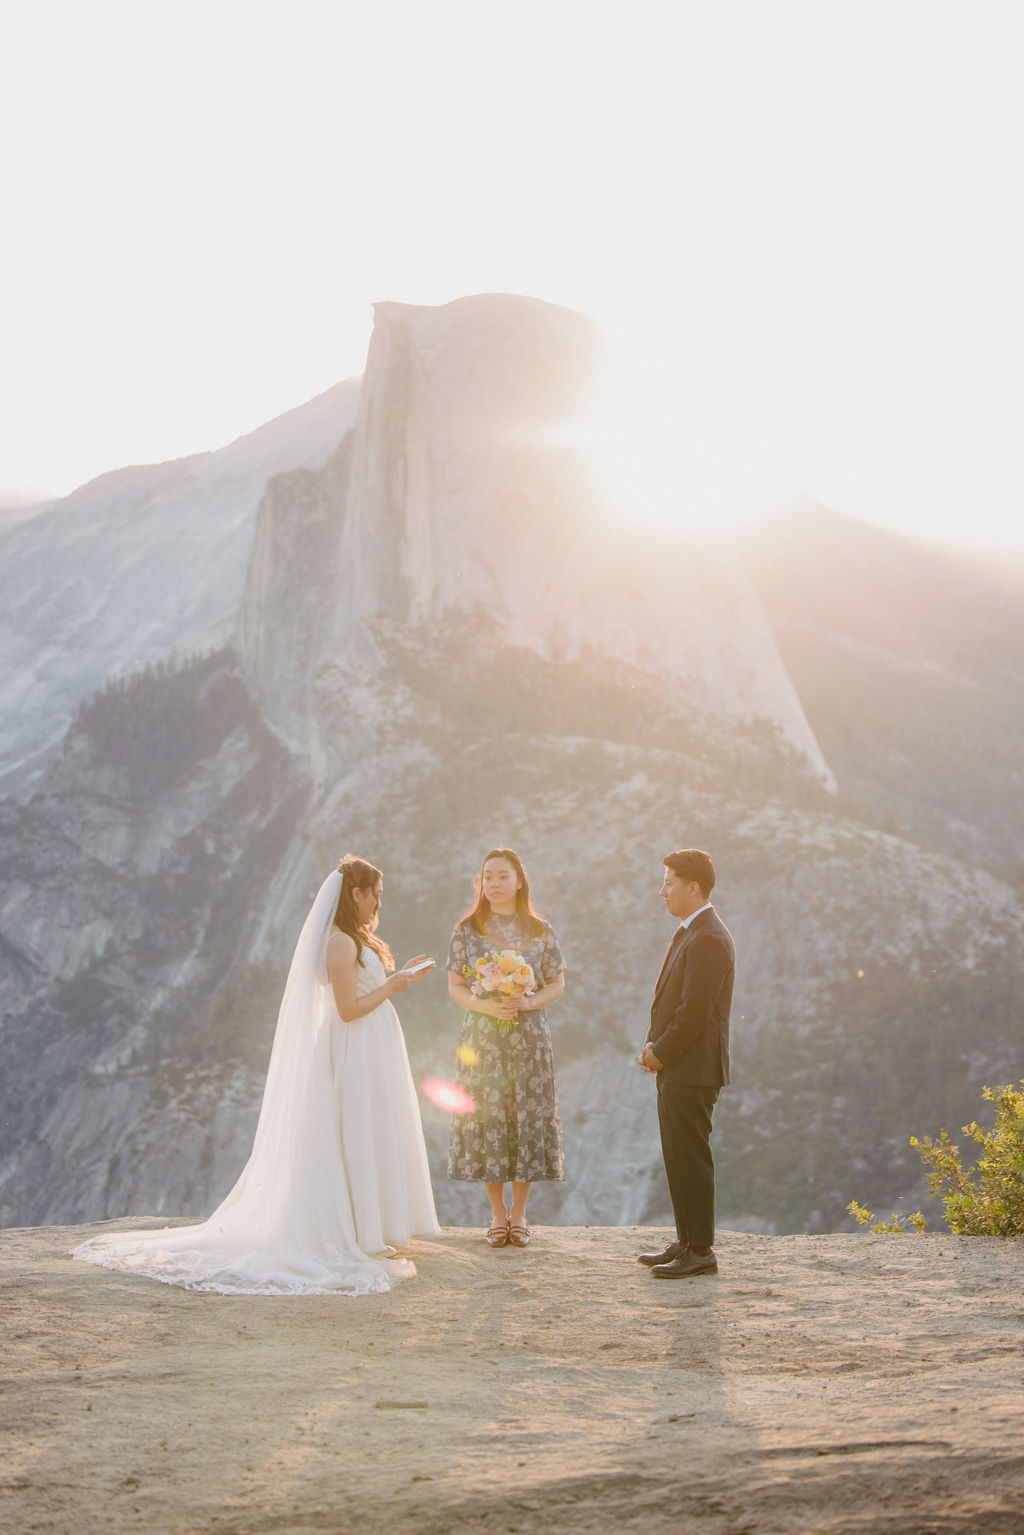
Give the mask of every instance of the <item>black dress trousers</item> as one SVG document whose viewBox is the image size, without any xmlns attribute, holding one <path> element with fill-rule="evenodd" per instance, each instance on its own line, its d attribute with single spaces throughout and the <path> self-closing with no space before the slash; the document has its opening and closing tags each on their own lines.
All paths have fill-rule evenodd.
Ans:
<svg viewBox="0 0 1024 1535">
<path fill-rule="evenodd" d="M 657 1077 L 659 1126 L 664 1160 L 679 1243 L 700 1250 L 711 1249 L 714 1239 L 715 1195 L 715 1172 L 710 1143 L 714 1108 L 720 1092 L 718 1087 L 674 1084 L 663 1069 Z"/>
</svg>

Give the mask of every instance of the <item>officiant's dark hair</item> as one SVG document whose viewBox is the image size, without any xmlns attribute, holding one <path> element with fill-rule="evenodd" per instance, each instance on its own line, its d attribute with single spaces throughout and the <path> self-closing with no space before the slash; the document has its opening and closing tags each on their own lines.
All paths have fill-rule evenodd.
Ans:
<svg viewBox="0 0 1024 1535">
<path fill-rule="evenodd" d="M 332 924 L 353 938 L 357 951 L 357 963 L 362 964 L 362 948 L 369 947 L 380 957 L 386 969 L 393 970 L 395 963 L 388 945 L 367 926 L 359 921 L 352 895 L 353 889 L 374 890 L 383 873 L 367 861 L 347 853 L 338 865 L 338 871 L 342 876 L 342 887 Z"/>
<path fill-rule="evenodd" d="M 487 862 L 494 858 L 502 858 L 508 861 L 515 870 L 520 886 L 515 896 L 516 914 L 523 932 L 537 937 L 545 931 L 545 919 L 533 909 L 528 876 L 521 859 L 514 849 L 504 847 L 492 849 L 485 855 L 474 883 L 477 891 L 476 904 L 463 916 L 463 921 L 472 920 L 478 931 L 487 937 L 487 923 L 491 915 L 491 907 L 483 891 L 483 871 Z"/>
<path fill-rule="evenodd" d="M 711 893 L 716 883 L 715 870 L 712 858 L 707 852 L 696 849 L 674 851 L 663 858 L 663 865 L 670 869 L 682 880 L 686 882 L 696 881 L 706 899 L 710 898 Z"/>
</svg>

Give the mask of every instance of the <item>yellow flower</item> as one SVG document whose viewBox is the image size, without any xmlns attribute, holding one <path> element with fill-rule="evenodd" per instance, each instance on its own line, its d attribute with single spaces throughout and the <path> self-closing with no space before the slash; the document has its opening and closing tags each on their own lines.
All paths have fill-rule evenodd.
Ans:
<svg viewBox="0 0 1024 1535">
<path fill-rule="evenodd" d="M 473 1047 L 469 1045 L 460 1045 L 457 1050 L 458 1059 L 465 1064 L 470 1066 L 474 1066 L 480 1064 L 480 1056 L 477 1050 Z"/>
</svg>

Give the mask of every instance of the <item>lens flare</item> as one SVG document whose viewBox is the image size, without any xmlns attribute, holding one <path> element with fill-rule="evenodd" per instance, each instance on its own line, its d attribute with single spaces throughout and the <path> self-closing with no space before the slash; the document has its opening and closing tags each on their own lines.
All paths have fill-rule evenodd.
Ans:
<svg viewBox="0 0 1024 1535">
<path fill-rule="evenodd" d="M 464 1065 L 474 1066 L 480 1064 L 481 1058 L 478 1051 L 473 1047 L 469 1045 L 460 1045 L 457 1050 L 457 1057 Z"/>
<path fill-rule="evenodd" d="M 445 1112 L 456 1114 L 466 1114 L 475 1112 L 476 1104 L 469 1094 L 458 1084 L 444 1079 L 430 1077 L 422 1081 L 421 1088 L 424 1095 L 434 1106 Z"/>
</svg>

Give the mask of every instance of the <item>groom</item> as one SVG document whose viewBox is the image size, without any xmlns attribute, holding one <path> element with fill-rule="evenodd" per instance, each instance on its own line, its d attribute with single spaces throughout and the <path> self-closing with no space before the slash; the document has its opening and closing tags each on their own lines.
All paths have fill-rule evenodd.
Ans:
<svg viewBox="0 0 1024 1535">
<path fill-rule="evenodd" d="M 713 1250 L 715 1182 L 710 1139 L 714 1109 L 721 1087 L 729 1082 L 729 1026 L 736 954 L 731 936 L 709 901 L 716 874 L 708 853 L 691 848 L 666 855 L 661 895 L 667 910 L 680 921 L 657 979 L 648 1035 L 638 1060 L 644 1069 L 657 1075 L 659 1130 L 678 1240 L 661 1253 L 642 1253 L 638 1259 L 658 1278 L 678 1278 L 718 1272 Z"/>
</svg>

